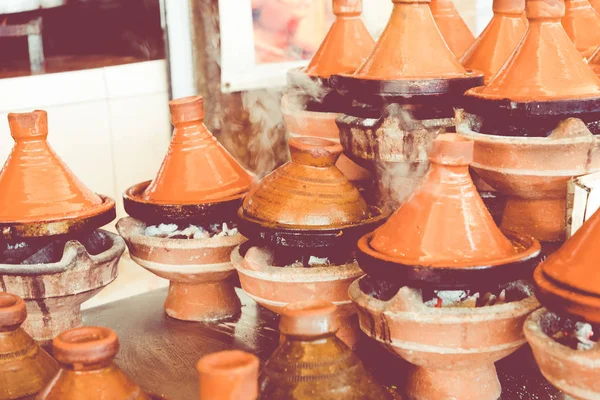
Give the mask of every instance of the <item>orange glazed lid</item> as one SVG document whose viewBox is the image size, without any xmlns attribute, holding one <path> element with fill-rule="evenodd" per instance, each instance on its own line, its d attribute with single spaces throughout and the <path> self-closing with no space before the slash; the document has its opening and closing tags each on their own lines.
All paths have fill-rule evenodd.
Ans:
<svg viewBox="0 0 600 400">
<path fill-rule="evenodd" d="M 113 200 L 100 197 L 85 186 L 73 173 L 48 144 L 47 139 L 48 131 L 47 112 L 39 110 L 28 113 L 9 113 L 8 118 L 12 137 L 16 142 L 0 174 L 0 223 L 6 224 L 78 219 L 109 212 L 115 208 Z"/>
<path fill-rule="evenodd" d="M 145 190 L 141 197 L 145 202 L 157 204 L 199 204 L 225 200 L 241 194 L 248 190 L 252 182 L 253 178 L 231 155 L 216 139 L 203 123 L 204 115 L 203 100 L 202 96 L 193 96 L 170 101 L 171 120 L 174 126 L 174 130 L 169 148 L 158 173 L 156 177 Z"/>
<path fill-rule="evenodd" d="M 506 63 L 487 86 L 470 89 L 466 94 L 474 97 L 486 99 L 508 99 L 516 102 L 549 101 L 572 99 L 586 99 L 600 97 L 600 80 L 589 67 L 568 36 L 561 24 L 561 19 L 565 13 L 564 0 L 527 0 L 526 7 L 529 26 L 524 37 Z"/>
<path fill-rule="evenodd" d="M 486 83 L 499 71 L 518 45 L 527 29 L 528 24 L 525 14 L 525 0 L 494 0 L 493 5 L 494 16 L 484 30 L 473 44 L 463 55 L 459 60 L 465 68 L 478 70 L 484 73 Z"/>
<path fill-rule="evenodd" d="M 201 358 L 197 364 L 197 370 L 199 374 L 199 400 L 255 400 L 258 396 L 259 359 L 255 355 L 237 350 L 230 350 L 210 354 Z"/>
<path fill-rule="evenodd" d="M 310 62 L 305 71 L 310 76 L 322 78 L 328 78 L 331 74 L 353 73 L 370 53 L 375 43 L 360 17 L 362 10 L 362 0 L 333 0 L 333 11 L 336 17 L 328 33 Z"/>
<path fill-rule="evenodd" d="M 565 15 L 562 19 L 562 24 L 566 32 L 573 42 L 580 53 L 588 59 L 600 44 L 600 16 L 592 6 L 588 0 L 565 0 L 566 10 Z"/>
<path fill-rule="evenodd" d="M 369 56 L 353 75 L 353 78 L 379 80 L 412 80 L 466 77 L 468 73 L 448 47 L 436 25 L 429 6 L 429 0 L 393 0 L 394 5 L 391 16 L 387 25 Z"/>
<path fill-rule="evenodd" d="M 452 0 L 431 0 L 430 7 L 436 24 L 446 43 L 450 49 L 457 58 L 462 56 L 467 49 L 472 45 L 475 40 L 474 36 L 458 12 Z"/>
</svg>

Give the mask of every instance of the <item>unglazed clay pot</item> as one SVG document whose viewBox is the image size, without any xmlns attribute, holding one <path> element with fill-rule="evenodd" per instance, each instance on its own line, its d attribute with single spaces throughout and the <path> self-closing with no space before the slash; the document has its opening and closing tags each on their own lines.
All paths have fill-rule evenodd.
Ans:
<svg viewBox="0 0 600 400">
<path fill-rule="evenodd" d="M 115 399 L 150 400 L 156 398 L 145 393 L 119 368 L 112 362 L 119 349 L 119 342 L 116 333 L 108 328 L 100 327 L 82 327 L 63 332 L 52 341 L 54 358 L 61 364 L 61 368 L 53 379 L 36 397 L 40 400 L 78 400 L 82 399 L 93 400 Z"/>
<path fill-rule="evenodd" d="M 232 251 L 231 260 L 238 273 L 243 290 L 253 299 L 262 306 L 276 313 L 280 313 L 283 308 L 290 303 L 301 301 L 320 300 L 331 302 L 337 306 L 337 313 L 342 326 L 336 335 L 352 348 L 358 340 L 358 334 L 356 322 L 356 310 L 348 297 L 347 291 L 350 284 L 363 274 L 355 261 L 344 265 L 335 265 L 324 267 L 298 268 L 286 268 L 273 265 L 272 255 L 269 251 L 258 248 L 250 248 L 244 254 L 240 254 L 240 246 Z"/>
<path fill-rule="evenodd" d="M 494 16 L 477 39 L 459 59 L 465 68 L 478 70 L 484 73 L 486 84 L 497 73 L 518 45 L 524 34 L 527 28 L 528 23 L 525 15 L 525 0 L 494 0 L 493 5 Z"/>
<path fill-rule="evenodd" d="M 157 275 L 170 281 L 169 291 L 164 307 L 166 313 L 171 317 L 182 320 L 197 321 L 215 320 L 229 317 L 240 312 L 241 304 L 234 290 L 234 280 L 235 271 L 230 260 L 231 251 L 246 240 L 239 232 L 232 236 L 214 237 L 203 239 L 176 239 L 147 236 L 144 232 L 147 225 L 143 222 L 126 216 L 117 223 L 117 230 L 126 241 L 132 260 Z"/>
<path fill-rule="evenodd" d="M 64 248 L 62 259 L 55 263 L 22 265 L 0 264 L 0 287 L 5 291 L 15 294 L 24 299 L 27 306 L 28 317 L 22 327 L 36 340 L 45 343 L 52 340 L 58 333 L 82 325 L 80 308 L 81 304 L 94 296 L 117 277 L 117 264 L 126 247 L 122 237 L 106 231 L 102 231 L 112 243 L 106 251 L 96 255 L 90 255 L 83 245 L 77 241 L 68 241 Z"/>
<path fill-rule="evenodd" d="M 598 377 L 598 365 L 600 361 L 600 351 L 597 346 L 590 351 L 576 350 L 559 343 L 548 334 L 556 332 L 548 332 L 549 321 L 552 316 L 548 309 L 543 308 L 533 313 L 526 321 L 524 327 L 525 335 L 532 349 L 537 363 L 543 375 L 556 387 L 573 398 L 580 400 L 594 400 L 600 398 L 600 381 Z"/>
<path fill-rule="evenodd" d="M 260 382 L 261 399 L 301 399 L 343 400 L 348 399 L 381 400 L 394 398 L 387 391 L 375 383 L 374 379 L 348 347 L 334 335 L 340 327 L 335 305 L 321 300 L 292 303 L 283 308 L 279 326 L 280 331 L 283 336 L 279 346 L 270 357 L 261 373 Z"/>
<path fill-rule="evenodd" d="M 600 46 L 600 16 L 592 6 L 588 0 L 565 0 L 566 9 L 565 14 L 561 21 L 565 30 L 580 52 L 584 57 L 589 58 L 594 51 Z"/>
<path fill-rule="evenodd" d="M 419 290 L 402 287 L 391 300 L 383 301 L 364 293 L 361 289 L 359 280 L 350 285 L 349 294 L 358 309 L 361 330 L 396 354 L 415 366 L 409 374 L 406 390 L 408 398 L 418 400 L 441 400 L 450 399 L 473 400 L 498 400 L 501 390 L 494 363 L 514 352 L 525 343 L 523 324 L 528 315 L 539 307 L 538 301 L 532 296 L 520 301 L 479 308 L 428 307 L 424 305 Z"/>
<path fill-rule="evenodd" d="M 259 359 L 255 355 L 237 350 L 230 350 L 210 354 L 201 358 L 197 364 L 197 369 L 199 376 L 199 400 L 256 400 L 258 396 Z"/>
<path fill-rule="evenodd" d="M 456 9 L 452 0 L 431 0 L 430 6 L 435 22 L 448 46 L 457 58 L 461 57 L 472 44 L 475 40 L 474 36 Z"/>
<path fill-rule="evenodd" d="M 20 399 L 34 395 L 46 385 L 58 370 L 58 363 L 45 351 L 20 327 L 27 317 L 25 302 L 16 295 L 0 292 L 0 399 L 7 400 Z"/>
</svg>

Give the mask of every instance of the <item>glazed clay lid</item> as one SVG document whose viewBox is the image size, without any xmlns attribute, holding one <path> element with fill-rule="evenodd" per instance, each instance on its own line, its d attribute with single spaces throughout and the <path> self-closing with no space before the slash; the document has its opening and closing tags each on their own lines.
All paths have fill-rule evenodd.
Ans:
<svg viewBox="0 0 600 400">
<path fill-rule="evenodd" d="M 171 120 L 174 126 L 174 131 L 168 151 L 156 177 L 141 194 L 141 201 L 156 204 L 199 204 L 220 201 L 242 196 L 250 188 L 253 178 L 231 155 L 216 139 L 208 130 L 202 122 L 205 116 L 202 96 L 193 96 L 170 101 Z"/>
<path fill-rule="evenodd" d="M 311 60 L 305 71 L 310 77 L 328 78 L 331 74 L 353 73 L 370 53 L 375 43 L 361 19 L 363 0 L 333 0 L 333 11 L 336 18 L 325 38 Z"/>
<path fill-rule="evenodd" d="M 465 68 L 478 70 L 484 73 L 486 83 L 499 71 L 518 45 L 527 29 L 528 24 L 525 14 L 525 0 L 494 0 L 493 5 L 494 16 L 472 46 L 461 56 L 460 61 Z"/>
<path fill-rule="evenodd" d="M 21 325 L 25 321 L 27 314 L 25 303 L 23 299 L 16 295 L 4 292 L 0 292 L 0 332 L 12 331 Z"/>
<path fill-rule="evenodd" d="M 573 42 L 578 50 L 584 57 L 589 58 L 600 44 L 600 16 L 592 6 L 588 0 L 565 0 L 566 12 L 561 22 L 566 32 Z"/>
<path fill-rule="evenodd" d="M 529 25 L 524 37 L 500 71 L 491 80 L 488 85 L 467 90 L 466 95 L 485 100 L 505 100 L 518 103 L 533 102 L 549 102 L 573 99 L 579 100 L 600 98 L 600 80 L 589 67 L 568 36 L 560 23 L 565 11 L 564 0 L 526 0 L 526 11 Z"/>
<path fill-rule="evenodd" d="M 259 359 L 255 355 L 245 352 L 237 350 L 230 350 L 210 354 L 201 358 L 197 364 L 197 370 L 199 374 L 199 400 L 255 400 L 258 396 Z"/>
<path fill-rule="evenodd" d="M 70 220 L 95 220 L 98 228 L 114 219 L 115 203 L 109 198 L 97 195 L 85 186 L 73 173 L 54 151 L 47 142 L 48 128 L 47 112 L 39 110 L 27 113 L 9 113 L 8 117 L 11 133 L 15 144 L 4 166 L 0 172 L 0 225 L 21 224 L 49 222 L 61 223 Z M 23 236 L 33 236 L 45 234 L 62 234 L 69 224 L 63 224 L 62 228 L 44 230 L 38 226 L 33 232 L 24 228 Z"/>
<path fill-rule="evenodd" d="M 119 343 L 117 335 L 113 330 L 103 327 L 87 327 L 87 326 L 69 330 L 62 333 L 52 340 L 54 358 L 60 363 L 73 366 L 76 369 L 83 369 L 92 366 L 96 366 L 105 365 L 111 362 L 119 351 Z"/>
<path fill-rule="evenodd" d="M 334 229 L 359 224 L 371 218 L 370 210 L 357 188 L 352 185 L 335 164 L 342 152 L 342 146 L 338 143 L 324 139 L 309 137 L 298 137 L 288 140 L 292 160 L 278 168 L 260 180 L 245 198 L 238 214 L 243 218 L 256 224 L 278 228 L 286 228 L 303 230 Z"/>
<path fill-rule="evenodd" d="M 468 48 L 472 45 L 475 40 L 474 36 L 458 12 L 452 0 L 431 0 L 430 7 L 436 24 L 446 43 L 450 49 L 457 58 L 462 56 Z"/>
</svg>

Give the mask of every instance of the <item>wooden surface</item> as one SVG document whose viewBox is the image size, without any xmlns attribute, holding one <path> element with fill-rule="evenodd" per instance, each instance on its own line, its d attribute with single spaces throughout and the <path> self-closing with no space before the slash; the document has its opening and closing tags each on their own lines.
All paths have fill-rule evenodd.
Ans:
<svg viewBox="0 0 600 400">
<path fill-rule="evenodd" d="M 270 311 L 263 309 L 238 289 L 243 306 L 241 315 L 230 320 L 211 324 L 178 321 L 166 316 L 163 311 L 163 303 L 166 296 L 166 288 L 105 305 L 84 312 L 84 324 L 106 326 L 115 330 L 120 337 L 121 349 L 116 361 L 145 390 L 172 400 L 197 399 L 197 379 L 195 365 L 199 358 L 208 353 L 235 348 L 255 353 L 264 362 L 276 348 L 279 337 L 277 326 L 278 317 Z M 525 347 L 496 365 L 503 388 L 502 400 L 557 400 L 565 398 L 541 376 L 529 349 Z M 409 366 L 380 346 L 364 337 L 356 352 L 382 383 L 401 389 Z"/>
</svg>

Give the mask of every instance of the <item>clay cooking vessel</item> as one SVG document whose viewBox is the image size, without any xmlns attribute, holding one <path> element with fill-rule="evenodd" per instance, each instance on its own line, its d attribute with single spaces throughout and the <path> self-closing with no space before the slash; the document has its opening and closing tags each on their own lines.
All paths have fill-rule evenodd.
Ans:
<svg viewBox="0 0 600 400">
<path fill-rule="evenodd" d="M 474 36 L 469 29 L 457 10 L 452 0 L 431 0 L 430 6 L 432 14 L 436 24 L 446 43 L 450 49 L 457 58 L 461 57 L 472 44 L 475 40 Z"/>
<path fill-rule="evenodd" d="M 197 369 L 199 376 L 199 400 L 257 400 L 258 394 L 259 359 L 255 355 L 237 350 L 229 350 L 210 354 L 201 358 L 197 364 Z"/>
</svg>

